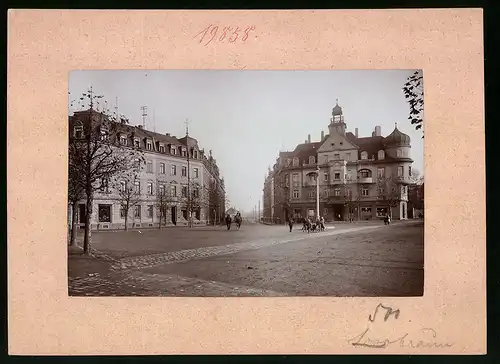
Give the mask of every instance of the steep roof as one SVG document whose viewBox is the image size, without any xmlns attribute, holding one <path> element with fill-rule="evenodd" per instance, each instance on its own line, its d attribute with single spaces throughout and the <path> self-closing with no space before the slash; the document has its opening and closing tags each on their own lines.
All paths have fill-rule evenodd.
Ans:
<svg viewBox="0 0 500 364">
<path fill-rule="evenodd" d="M 293 152 L 292 151 L 291 157 L 298 157 L 300 161 L 307 160 L 308 160 L 310 156 L 315 156 L 317 155 L 317 151 L 321 145 L 323 143 L 321 142 L 315 142 L 311 143 L 305 143 L 297 145 L 297 146 Z"/>
</svg>

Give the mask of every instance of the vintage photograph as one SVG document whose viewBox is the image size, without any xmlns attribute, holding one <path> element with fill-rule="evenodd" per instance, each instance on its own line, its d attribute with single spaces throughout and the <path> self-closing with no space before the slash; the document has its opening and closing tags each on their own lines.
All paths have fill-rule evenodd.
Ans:
<svg viewBox="0 0 500 364">
<path fill-rule="evenodd" d="M 403 297 L 424 295 L 424 92 L 422 70 L 265 71 L 249 70 L 86 70 L 70 72 L 68 91 L 68 290 L 69 296 L 188 296 L 192 297 L 269 296 Z"/>
</svg>

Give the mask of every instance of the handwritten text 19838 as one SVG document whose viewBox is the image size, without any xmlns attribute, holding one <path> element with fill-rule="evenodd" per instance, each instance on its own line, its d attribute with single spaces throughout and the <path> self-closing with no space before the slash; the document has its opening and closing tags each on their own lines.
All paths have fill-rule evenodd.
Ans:
<svg viewBox="0 0 500 364">
<path fill-rule="evenodd" d="M 230 26 L 225 26 L 221 28 L 216 25 L 210 24 L 210 25 L 194 36 L 193 38 L 199 38 L 199 42 L 200 44 L 206 41 L 205 46 L 214 40 L 219 42 L 223 42 L 227 40 L 228 42 L 233 43 L 237 41 L 245 42 L 248 38 L 250 33 L 255 30 L 255 26 L 249 26 L 240 28 L 239 26 L 234 27 Z"/>
</svg>

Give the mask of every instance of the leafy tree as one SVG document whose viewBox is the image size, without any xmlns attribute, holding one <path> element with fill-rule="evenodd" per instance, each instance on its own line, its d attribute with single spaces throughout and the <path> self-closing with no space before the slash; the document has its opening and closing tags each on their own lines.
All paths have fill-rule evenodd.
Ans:
<svg viewBox="0 0 500 364">
<path fill-rule="evenodd" d="M 84 254 L 91 254 L 91 220 L 93 209 L 93 200 L 96 189 L 107 190 L 110 180 L 120 173 L 130 169 L 130 161 L 137 158 L 138 152 L 132 148 L 126 148 L 119 146 L 118 142 L 113 140 L 111 132 L 117 119 L 106 113 L 106 110 L 98 111 L 95 104 L 104 96 L 95 94 L 91 88 L 87 92 L 83 93 L 79 100 L 82 108 L 88 103 L 88 109 L 70 118 L 71 124 L 69 146 L 68 150 L 70 174 L 76 176 L 73 182 L 83 189 L 86 200 L 86 212 L 84 240 Z"/>
<path fill-rule="evenodd" d="M 417 70 L 408 78 L 402 89 L 406 99 L 410 107 L 409 117 L 408 118 L 413 126 L 414 124 L 416 130 L 422 129 L 423 124 L 424 104 L 424 95 L 423 74 L 422 70 Z"/>
</svg>

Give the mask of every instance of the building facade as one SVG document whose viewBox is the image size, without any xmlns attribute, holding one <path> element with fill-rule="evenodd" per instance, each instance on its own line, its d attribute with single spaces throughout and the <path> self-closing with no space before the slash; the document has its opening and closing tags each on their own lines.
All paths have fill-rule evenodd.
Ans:
<svg viewBox="0 0 500 364">
<path fill-rule="evenodd" d="M 107 116 L 94 110 L 76 112 L 69 117 L 69 141 L 84 137 L 85 126 L 104 119 L 106 127 L 103 133 L 116 152 L 122 152 L 130 149 L 138 152 L 144 160 L 144 165 L 132 182 L 127 181 L 126 176 L 119 173 L 95 189 L 92 209 L 91 230 L 124 229 L 126 214 L 128 228 L 143 228 L 165 226 L 184 226 L 188 224 L 187 194 L 190 189 L 199 202 L 199 207 L 191 215 L 194 226 L 219 223 L 225 212 L 225 193 L 224 180 L 220 175 L 218 166 L 210 151 L 207 156 L 196 140 L 188 136 L 177 138 L 167 133 L 162 134 L 146 130 L 142 125 L 134 126 L 120 122 L 110 121 Z M 123 207 L 124 201 L 120 189 L 133 182 L 136 197 L 127 215 Z M 85 228 L 86 200 L 84 195 L 76 207 L 77 223 L 80 228 Z M 168 207 L 160 213 L 159 199 L 160 195 L 169 197 Z"/>
<path fill-rule="evenodd" d="M 381 218 L 390 213 L 394 219 L 408 219 L 408 188 L 410 181 L 412 160 L 410 154 L 411 148 L 410 137 L 398 130 L 397 125 L 388 136 L 382 137 L 380 126 L 376 126 L 370 137 L 359 137 L 357 127 L 354 134 L 346 131 L 347 127 L 341 107 L 337 104 L 333 109 L 327 136 L 322 131 L 320 141 L 312 142 L 310 137 L 292 151 L 280 152 L 275 164 L 269 171 L 264 184 L 264 220 L 278 223 L 286 221 L 289 217 L 300 218 L 316 216 L 317 184 L 319 184 L 320 215 L 328 221 L 347 220 L 363 220 Z"/>
</svg>

